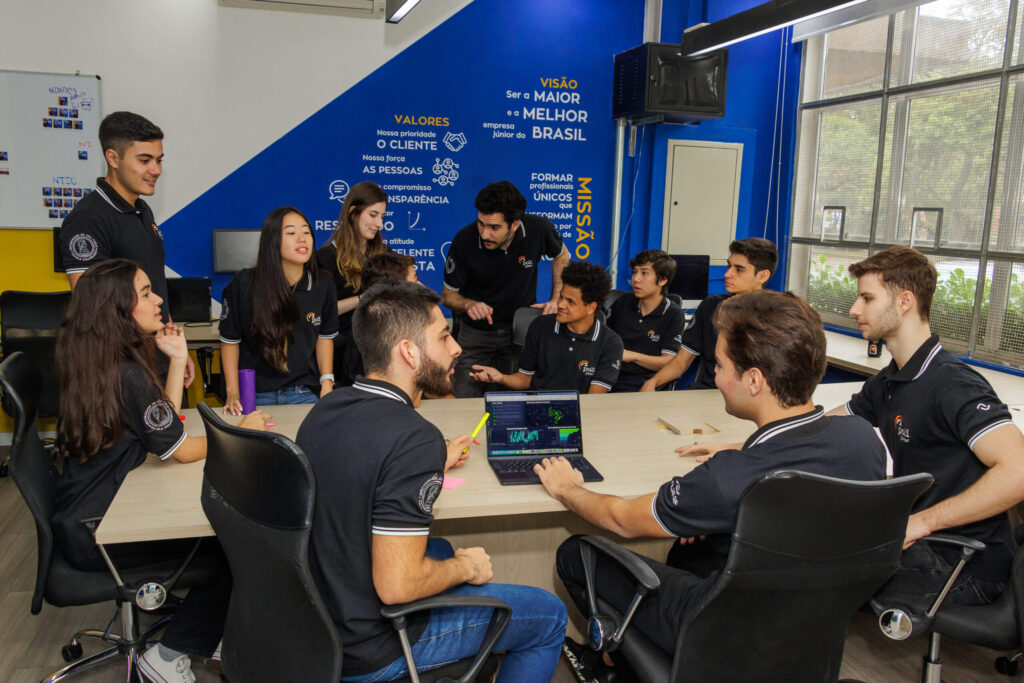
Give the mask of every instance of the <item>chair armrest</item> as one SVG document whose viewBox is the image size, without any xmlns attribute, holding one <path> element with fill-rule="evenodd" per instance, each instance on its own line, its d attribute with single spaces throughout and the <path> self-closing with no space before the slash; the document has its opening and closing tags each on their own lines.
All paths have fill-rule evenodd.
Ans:
<svg viewBox="0 0 1024 683">
<path fill-rule="evenodd" d="M 597 651 L 614 651 L 621 642 L 625 632 L 642 599 L 647 593 L 660 588 L 660 580 L 651 568 L 636 555 L 608 539 L 598 536 L 582 536 L 580 540 L 581 559 L 584 571 L 585 587 L 589 617 L 587 638 L 591 647 Z M 595 551 L 600 552 L 620 565 L 636 582 L 635 593 L 619 624 L 614 624 L 614 618 L 599 613 L 596 595 L 596 558 Z"/>
<path fill-rule="evenodd" d="M 962 536 L 950 534 L 933 534 L 920 539 L 932 543 L 940 543 L 958 546 L 965 549 L 971 549 L 972 553 L 978 551 L 984 550 L 986 546 L 983 542 L 970 538 Z"/>
<path fill-rule="evenodd" d="M 466 672 L 458 679 L 458 683 L 470 683 L 475 680 L 486 661 L 490 657 L 497 642 L 507 626 L 512 614 L 511 607 L 499 599 L 487 596 L 451 594 L 442 594 L 399 605 L 387 605 L 381 608 L 381 615 L 390 620 L 399 636 L 410 677 L 413 683 L 419 682 L 416 666 L 406 631 L 406 617 L 410 614 L 440 607 L 478 607 L 491 608 L 493 612 L 481 646 Z"/>
<path fill-rule="evenodd" d="M 657 590 L 660 586 L 660 580 L 651 568 L 636 555 L 605 537 L 589 535 L 582 537 L 580 541 L 592 546 L 617 562 L 624 569 L 641 585 L 648 591 Z"/>
</svg>

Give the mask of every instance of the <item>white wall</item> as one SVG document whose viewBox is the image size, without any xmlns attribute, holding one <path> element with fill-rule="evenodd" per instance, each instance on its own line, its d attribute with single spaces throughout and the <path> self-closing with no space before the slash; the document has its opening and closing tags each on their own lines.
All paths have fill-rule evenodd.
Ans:
<svg viewBox="0 0 1024 683">
<path fill-rule="evenodd" d="M 151 204 L 160 223 L 296 125 L 473 0 L 430 0 L 420 3 L 398 26 L 379 20 L 319 14 L 223 7 L 214 0 L 0 0 L 0 68 L 26 71 L 95 74 L 101 75 L 103 113 L 126 109 L 145 115 L 164 130 L 165 169 Z"/>
</svg>

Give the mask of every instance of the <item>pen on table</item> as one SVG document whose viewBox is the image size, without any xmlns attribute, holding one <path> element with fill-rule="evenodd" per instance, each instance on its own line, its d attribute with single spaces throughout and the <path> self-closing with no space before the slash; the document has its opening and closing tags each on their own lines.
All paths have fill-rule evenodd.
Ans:
<svg viewBox="0 0 1024 683">
<path fill-rule="evenodd" d="M 471 435 L 471 440 L 475 440 L 479 432 L 490 416 L 489 412 L 485 412 L 473 431 Z M 468 446 L 461 451 L 464 453 L 468 452 L 469 448 Z"/>
</svg>

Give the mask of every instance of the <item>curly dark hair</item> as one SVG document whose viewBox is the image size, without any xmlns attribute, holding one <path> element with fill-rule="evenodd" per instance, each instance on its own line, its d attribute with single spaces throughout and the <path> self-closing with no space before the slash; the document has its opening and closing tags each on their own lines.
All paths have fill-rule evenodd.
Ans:
<svg viewBox="0 0 1024 683">
<path fill-rule="evenodd" d="M 604 267 L 581 261 L 575 261 L 567 265 L 562 272 L 562 284 L 580 289 L 582 300 L 584 304 L 596 302 L 600 305 L 604 302 L 611 288 L 611 280 Z"/>
<path fill-rule="evenodd" d="M 99 128 L 99 137 L 101 148 L 104 153 L 109 149 L 113 149 L 119 157 L 123 157 L 126 149 L 136 142 L 148 142 L 163 139 L 164 134 L 160 128 L 142 116 L 128 111 L 118 111 L 110 114 L 103 119 Z"/>
<path fill-rule="evenodd" d="M 527 205 L 526 200 L 516 186 L 507 180 L 503 180 L 488 185 L 478 192 L 475 201 L 475 207 L 479 213 L 484 214 L 502 213 L 510 227 L 516 220 L 520 220 L 525 213 Z"/>
</svg>

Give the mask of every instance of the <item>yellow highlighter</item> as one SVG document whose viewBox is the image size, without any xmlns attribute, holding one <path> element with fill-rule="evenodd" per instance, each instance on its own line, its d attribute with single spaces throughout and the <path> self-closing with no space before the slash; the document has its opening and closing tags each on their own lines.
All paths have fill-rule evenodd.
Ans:
<svg viewBox="0 0 1024 683">
<path fill-rule="evenodd" d="M 480 421 L 479 421 L 471 435 L 471 440 L 474 440 L 490 416 L 489 412 L 485 412 Z M 469 451 L 469 446 L 463 449 L 463 454 Z"/>
</svg>

